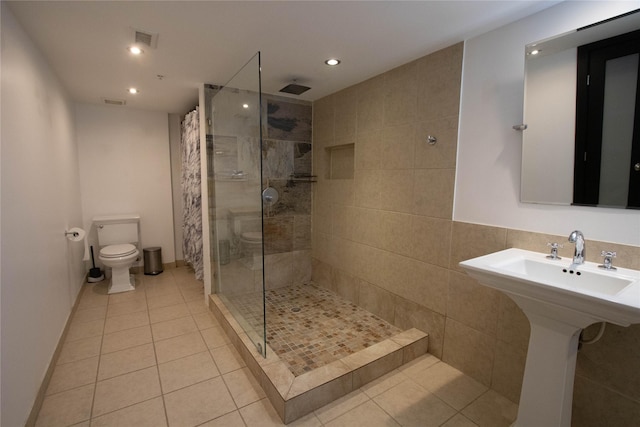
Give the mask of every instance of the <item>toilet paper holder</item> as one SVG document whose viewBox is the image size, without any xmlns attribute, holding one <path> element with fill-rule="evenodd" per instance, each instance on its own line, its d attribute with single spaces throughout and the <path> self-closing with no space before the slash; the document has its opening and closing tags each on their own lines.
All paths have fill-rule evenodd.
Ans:
<svg viewBox="0 0 640 427">
<path fill-rule="evenodd" d="M 72 229 L 67 230 L 66 229 L 64 234 L 67 239 L 73 242 L 78 242 L 84 240 L 85 236 L 85 232 L 83 229 L 75 227 L 70 228 Z"/>
</svg>

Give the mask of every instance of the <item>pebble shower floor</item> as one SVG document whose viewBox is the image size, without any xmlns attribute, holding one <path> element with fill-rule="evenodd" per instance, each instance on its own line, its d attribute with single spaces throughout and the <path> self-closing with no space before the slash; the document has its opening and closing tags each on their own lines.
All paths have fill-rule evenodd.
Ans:
<svg viewBox="0 0 640 427">
<path fill-rule="evenodd" d="M 380 342 L 401 332 L 401 330 L 378 317 L 344 299 L 332 292 L 312 284 L 303 284 L 269 290 L 265 292 L 267 327 L 267 343 L 278 356 L 287 364 L 294 375 L 298 376 Z M 263 328 L 261 292 L 229 296 L 228 299 L 248 324 L 257 331 Z"/>
</svg>

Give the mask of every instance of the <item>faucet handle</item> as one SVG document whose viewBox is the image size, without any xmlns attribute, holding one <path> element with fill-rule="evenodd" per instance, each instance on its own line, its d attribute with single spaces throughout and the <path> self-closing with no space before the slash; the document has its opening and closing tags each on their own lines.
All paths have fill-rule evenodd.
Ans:
<svg viewBox="0 0 640 427">
<path fill-rule="evenodd" d="M 608 270 L 616 270 L 616 269 L 612 264 L 612 259 L 616 257 L 617 253 L 612 251 L 603 251 L 602 250 L 601 255 L 604 259 L 603 264 L 598 266 L 600 268 Z"/>
<path fill-rule="evenodd" d="M 561 258 L 558 254 L 558 250 L 559 248 L 563 248 L 564 245 L 560 244 L 556 242 L 552 243 L 550 242 L 546 244 L 548 245 L 547 246 L 551 247 L 551 253 L 545 258 L 556 260 L 560 260 Z"/>
</svg>

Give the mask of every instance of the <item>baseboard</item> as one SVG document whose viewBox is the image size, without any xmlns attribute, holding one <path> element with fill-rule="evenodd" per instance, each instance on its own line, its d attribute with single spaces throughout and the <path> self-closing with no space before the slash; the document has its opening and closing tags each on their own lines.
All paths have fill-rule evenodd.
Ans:
<svg viewBox="0 0 640 427">
<path fill-rule="evenodd" d="M 174 261 L 176 262 L 163 263 L 163 271 L 166 270 L 170 270 L 179 267 L 178 262 L 179 261 Z M 130 272 L 134 274 L 143 274 L 144 272 L 144 266 L 135 266 L 130 268 Z"/>
<path fill-rule="evenodd" d="M 163 267 L 165 270 L 168 269 L 173 269 L 177 268 L 177 262 L 173 261 L 175 262 L 165 263 L 163 263 Z"/>
<path fill-rule="evenodd" d="M 48 387 L 54 370 L 57 364 L 58 359 L 65 341 L 73 318 L 86 287 L 87 279 L 87 275 L 85 275 L 81 284 L 80 289 L 70 313 L 68 317 L 64 328 L 55 350 L 40 386 L 30 413 L 24 427 L 34 427 L 36 423 L 38 415 L 41 409 L 45 396 L 46 391 Z"/>
</svg>

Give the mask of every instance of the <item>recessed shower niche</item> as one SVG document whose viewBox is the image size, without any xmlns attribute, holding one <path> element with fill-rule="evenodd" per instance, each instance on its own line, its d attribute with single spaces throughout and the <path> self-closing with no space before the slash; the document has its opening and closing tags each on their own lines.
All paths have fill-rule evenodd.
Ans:
<svg viewBox="0 0 640 427">
<path fill-rule="evenodd" d="M 338 145 L 325 148 L 325 159 L 326 163 L 325 174 L 325 179 L 354 179 L 355 144 L 351 143 L 351 144 Z"/>
</svg>

